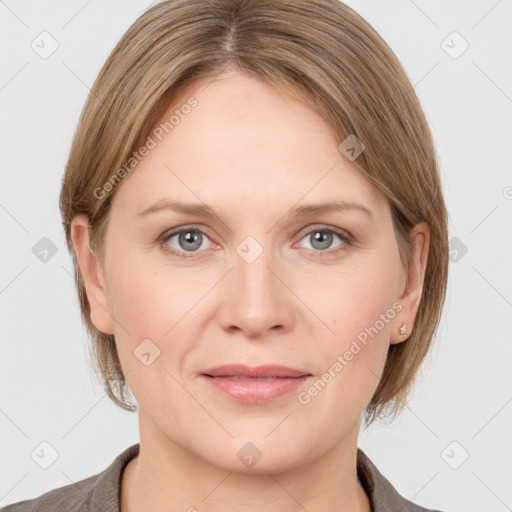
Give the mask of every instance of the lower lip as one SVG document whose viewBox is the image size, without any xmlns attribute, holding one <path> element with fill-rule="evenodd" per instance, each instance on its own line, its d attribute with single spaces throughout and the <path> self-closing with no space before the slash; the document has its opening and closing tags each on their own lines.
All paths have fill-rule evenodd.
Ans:
<svg viewBox="0 0 512 512">
<path fill-rule="evenodd" d="M 281 378 L 274 378 L 267 380 L 260 379 L 238 380 L 232 377 L 211 377 L 206 375 L 202 375 L 216 390 L 226 394 L 237 401 L 256 404 L 268 402 L 282 395 L 295 391 L 302 386 L 305 381 L 309 376 Z"/>
</svg>

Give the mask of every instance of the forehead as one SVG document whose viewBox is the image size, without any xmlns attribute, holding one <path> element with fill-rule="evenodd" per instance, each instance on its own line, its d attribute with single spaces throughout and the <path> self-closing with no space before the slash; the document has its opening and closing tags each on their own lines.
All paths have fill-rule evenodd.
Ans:
<svg viewBox="0 0 512 512">
<path fill-rule="evenodd" d="M 181 90 L 149 135 L 155 144 L 114 194 L 115 202 L 123 203 L 127 211 L 141 211 L 154 201 L 169 197 L 175 200 L 213 202 L 215 207 L 228 204 L 252 209 L 253 212 L 263 212 L 274 202 L 282 211 L 283 203 L 291 205 L 306 199 L 310 202 L 342 199 L 363 202 L 377 208 L 386 206 L 384 198 L 338 150 L 339 142 L 331 128 L 318 113 L 290 94 L 257 78 L 238 72 L 232 72 L 224 75 L 200 79 Z"/>
</svg>

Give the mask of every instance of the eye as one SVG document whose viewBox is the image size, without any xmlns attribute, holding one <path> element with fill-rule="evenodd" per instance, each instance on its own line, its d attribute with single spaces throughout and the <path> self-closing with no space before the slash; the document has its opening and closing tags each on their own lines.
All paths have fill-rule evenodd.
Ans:
<svg viewBox="0 0 512 512">
<path fill-rule="evenodd" d="M 210 240 L 204 232 L 196 228 L 189 228 L 185 227 L 170 233 L 167 233 L 162 236 L 160 243 L 166 252 L 170 252 L 179 257 L 185 258 L 193 256 L 193 253 L 190 256 L 185 253 L 190 253 L 201 252 L 200 249 L 208 248 L 208 243 L 205 241 Z"/>
<path fill-rule="evenodd" d="M 202 230 L 192 227 L 183 227 L 178 230 L 170 232 L 164 233 L 158 241 L 165 251 L 181 258 L 185 258 L 194 257 L 194 253 L 202 252 L 201 249 L 208 249 L 208 241 L 212 242 Z M 310 243 L 310 248 L 316 252 L 318 256 L 327 256 L 335 254 L 351 245 L 353 238 L 348 232 L 336 228 L 323 226 L 314 226 L 302 235 L 301 241 L 304 239 Z M 334 249 L 328 250 L 332 245 L 336 237 L 341 241 Z"/>
<path fill-rule="evenodd" d="M 328 253 L 319 255 L 323 256 L 329 254 L 337 253 L 340 250 L 344 250 L 352 243 L 352 237 L 345 231 L 334 228 L 322 226 L 318 226 L 309 229 L 302 238 L 310 243 L 310 248 L 320 253 Z M 331 248 L 336 237 L 341 240 L 341 243 L 335 246 L 333 250 L 327 251 L 327 249 Z"/>
</svg>

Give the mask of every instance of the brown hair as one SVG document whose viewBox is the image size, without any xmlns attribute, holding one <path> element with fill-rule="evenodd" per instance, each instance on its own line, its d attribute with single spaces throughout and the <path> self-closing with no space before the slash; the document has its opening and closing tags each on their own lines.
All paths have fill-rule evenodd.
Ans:
<svg viewBox="0 0 512 512">
<path fill-rule="evenodd" d="M 90 321 L 90 308 L 72 245 L 70 227 L 74 215 L 85 212 L 90 222 L 91 245 L 103 260 L 103 242 L 114 186 L 106 194 L 104 186 L 127 161 L 181 88 L 200 77 L 214 76 L 227 67 L 235 68 L 295 93 L 323 116 L 341 142 L 352 133 L 364 143 L 365 150 L 351 163 L 386 196 L 390 204 L 398 247 L 404 268 L 408 268 L 411 252 L 410 230 L 416 224 L 424 220 L 431 229 L 429 251 L 422 296 L 412 333 L 405 342 L 390 345 L 382 378 L 365 412 L 367 425 L 390 408 L 397 415 L 403 408 L 416 373 L 426 355 L 438 326 L 445 298 L 448 269 L 447 214 L 442 192 L 434 145 L 427 121 L 412 85 L 394 53 L 372 26 L 353 10 L 337 0 L 165 0 L 151 7 L 132 24 L 111 53 L 94 83 L 81 114 L 66 167 L 60 198 L 60 206 L 68 247 L 73 254 L 76 284 L 83 318 L 93 341 L 94 357 L 108 395 L 118 406 L 134 411 L 136 406 L 125 401 L 127 386 L 119 360 L 114 336 L 99 332 Z"/>
</svg>

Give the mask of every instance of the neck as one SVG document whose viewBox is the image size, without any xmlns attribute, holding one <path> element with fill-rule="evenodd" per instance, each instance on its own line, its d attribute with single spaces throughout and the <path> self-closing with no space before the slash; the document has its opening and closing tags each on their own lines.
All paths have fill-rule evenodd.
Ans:
<svg viewBox="0 0 512 512">
<path fill-rule="evenodd" d="M 297 467 L 277 472 L 263 470 L 261 474 L 246 474 L 219 468 L 197 455 L 161 435 L 141 435 L 151 430 L 141 428 L 140 454 L 128 464 L 123 474 L 121 492 L 121 512 L 154 512 L 162 510 L 162 503 L 169 512 L 194 512 L 207 509 L 211 512 L 252 512 L 260 510 L 267 512 L 286 512 L 326 510 L 336 510 L 342 512 L 371 512 L 368 498 L 357 478 L 356 466 L 358 429 L 354 429 L 333 448 L 326 453 Z"/>
</svg>

